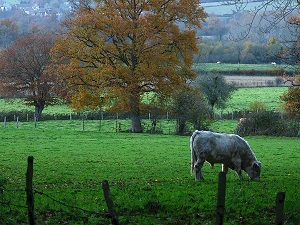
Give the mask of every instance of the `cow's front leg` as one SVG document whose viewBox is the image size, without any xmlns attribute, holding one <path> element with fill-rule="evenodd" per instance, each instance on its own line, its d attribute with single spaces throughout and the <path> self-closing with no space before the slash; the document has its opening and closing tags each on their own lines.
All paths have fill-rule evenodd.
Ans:
<svg viewBox="0 0 300 225">
<path fill-rule="evenodd" d="M 244 180 L 243 179 L 241 172 L 241 169 L 236 169 L 236 172 L 240 180 Z"/>
<path fill-rule="evenodd" d="M 233 165 L 234 163 L 235 170 L 240 180 L 241 180 L 243 179 L 242 174 L 241 163 L 241 159 L 237 158 L 233 158 L 232 161 Z"/>
<path fill-rule="evenodd" d="M 195 179 L 196 181 L 200 180 L 204 181 L 204 178 L 202 174 L 202 167 L 204 163 L 205 160 L 198 159 L 196 163 L 195 164 L 195 171 L 196 175 Z"/>
</svg>

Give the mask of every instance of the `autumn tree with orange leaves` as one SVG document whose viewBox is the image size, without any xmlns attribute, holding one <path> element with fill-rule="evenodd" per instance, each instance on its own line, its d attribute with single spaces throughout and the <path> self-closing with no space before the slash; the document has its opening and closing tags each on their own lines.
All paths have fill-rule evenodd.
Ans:
<svg viewBox="0 0 300 225">
<path fill-rule="evenodd" d="M 11 96 L 16 96 L 25 98 L 25 103 L 35 107 L 35 115 L 37 119 L 41 119 L 42 112 L 45 106 L 50 105 L 56 102 L 55 93 L 55 89 L 57 85 L 55 82 L 55 77 L 47 69 L 47 68 L 51 62 L 50 51 L 54 44 L 54 38 L 48 34 L 35 33 L 35 34 L 26 35 L 18 39 L 7 49 L 1 52 L 0 57 L 0 90 L 2 95 Z"/>
<path fill-rule="evenodd" d="M 91 109 L 103 109 L 118 112 L 131 112 L 131 132 L 143 132 L 140 116 L 143 111 L 142 97 L 144 93 L 151 92 L 155 95 L 164 96 L 171 95 L 174 90 L 178 90 L 189 81 L 196 78 L 196 74 L 192 69 L 193 54 L 197 52 L 197 43 L 195 27 L 201 27 L 201 23 L 207 16 L 200 4 L 199 0 L 103 0 L 96 0 L 94 5 L 84 4 L 76 10 L 73 18 L 64 21 L 65 32 L 57 42 L 53 52 L 53 57 L 58 66 L 54 69 L 59 78 L 67 84 L 68 95 L 72 102 L 72 106 L 78 110 Z"/>
</svg>

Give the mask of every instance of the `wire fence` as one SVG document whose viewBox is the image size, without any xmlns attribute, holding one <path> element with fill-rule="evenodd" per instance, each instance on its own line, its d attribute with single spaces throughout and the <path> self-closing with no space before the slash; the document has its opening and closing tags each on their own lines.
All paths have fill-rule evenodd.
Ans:
<svg viewBox="0 0 300 225">
<path fill-rule="evenodd" d="M 20 117 L 19 115 L 2 116 L 3 124 L 3 128 L 13 127 L 18 128 L 37 128 L 41 127 L 44 129 L 59 129 L 89 131 L 116 132 L 131 132 L 131 122 L 129 114 L 109 114 L 102 112 L 88 112 L 80 114 L 71 114 L 63 120 L 57 119 L 56 116 L 48 117 L 49 120 L 44 120 L 38 121 L 35 119 L 29 119 L 28 115 Z M 291 116 L 278 112 L 263 111 L 261 112 L 238 111 L 227 113 L 215 113 L 214 116 L 213 121 L 220 121 L 224 120 L 231 121 L 230 124 L 226 124 L 227 128 L 226 130 L 220 132 L 235 133 L 242 136 L 253 135 L 287 136 L 300 137 L 300 120 L 299 116 Z M 161 114 L 153 114 L 149 113 L 141 116 L 143 130 L 145 133 L 168 134 L 189 134 L 195 130 L 193 123 L 187 122 L 183 131 L 179 132 L 179 125 L 176 116 L 169 113 Z M 205 124 L 205 128 L 195 128 L 198 129 L 209 129 Z M 242 118 L 244 123 L 240 123 Z M 53 124 L 52 128 L 49 124 Z M 51 123 L 46 122 L 51 121 Z"/>
</svg>

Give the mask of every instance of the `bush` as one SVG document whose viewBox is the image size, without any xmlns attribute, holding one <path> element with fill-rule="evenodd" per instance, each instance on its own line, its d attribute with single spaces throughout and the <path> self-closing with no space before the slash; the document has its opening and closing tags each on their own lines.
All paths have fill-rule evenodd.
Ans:
<svg viewBox="0 0 300 225">
<path fill-rule="evenodd" d="M 256 101 L 252 103 L 251 103 L 249 107 L 249 110 L 252 112 L 259 112 L 266 111 L 267 108 L 265 103 L 264 102 Z"/>
<path fill-rule="evenodd" d="M 300 127 L 299 117 L 298 119 L 282 119 L 280 115 L 276 113 L 268 111 L 259 111 L 248 115 L 242 122 L 238 124 L 236 133 L 243 136 L 248 135 L 260 135 L 281 136 L 298 136 Z"/>
</svg>

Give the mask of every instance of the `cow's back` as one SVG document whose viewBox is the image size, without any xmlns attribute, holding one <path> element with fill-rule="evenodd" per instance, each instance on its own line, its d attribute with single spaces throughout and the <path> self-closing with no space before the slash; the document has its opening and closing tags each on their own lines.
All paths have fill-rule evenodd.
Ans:
<svg viewBox="0 0 300 225">
<path fill-rule="evenodd" d="M 236 135 L 232 134 L 226 134 L 216 133 L 208 131 L 197 131 L 196 135 L 194 135 L 193 141 L 194 151 L 199 155 L 206 155 L 206 161 L 212 164 L 219 163 L 223 163 L 230 162 L 231 158 L 237 155 L 243 154 L 243 151 L 248 147 L 247 143 L 243 139 Z"/>
</svg>

